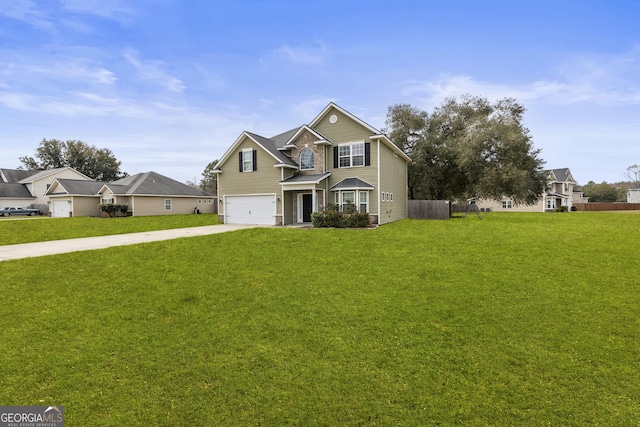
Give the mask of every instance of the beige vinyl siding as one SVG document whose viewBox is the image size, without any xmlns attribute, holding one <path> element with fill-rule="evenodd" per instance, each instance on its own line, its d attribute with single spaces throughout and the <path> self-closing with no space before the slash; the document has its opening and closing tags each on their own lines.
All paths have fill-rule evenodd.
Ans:
<svg viewBox="0 0 640 427">
<path fill-rule="evenodd" d="M 331 109 L 315 127 L 318 132 L 326 137 L 335 144 L 354 141 L 360 141 L 364 140 L 372 135 L 371 131 L 335 109 Z M 334 123 L 330 123 L 330 117 L 335 114 L 338 120 Z"/>
<path fill-rule="evenodd" d="M 278 162 L 272 156 L 246 136 L 230 155 L 223 165 L 219 165 L 223 172 L 218 175 L 218 190 L 220 195 L 228 195 L 275 194 L 280 196 L 281 192 L 280 182 L 282 175 L 281 169 L 273 166 Z M 239 153 L 244 149 L 253 149 L 257 150 L 257 171 L 247 172 L 239 172 L 239 163 L 238 159 Z M 277 203 L 276 215 L 282 215 L 282 210 L 281 203 Z M 224 207 L 220 204 L 220 214 L 224 215 Z"/>
<path fill-rule="evenodd" d="M 49 200 L 44 195 L 47 190 L 49 185 L 53 182 L 54 179 L 65 179 L 88 180 L 87 178 L 78 172 L 72 169 L 65 169 L 52 173 L 50 176 L 44 177 L 32 183 L 27 184 L 28 187 L 35 199 L 32 203 L 37 204 L 46 204 Z"/>
<path fill-rule="evenodd" d="M 379 223 L 382 224 L 398 220 L 406 217 L 407 201 L 407 162 L 399 156 L 395 156 L 392 150 L 382 142 L 380 142 L 380 160 L 381 166 L 380 170 L 381 180 L 381 184 L 376 196 L 380 197 L 382 192 L 393 194 L 393 201 L 381 201 L 380 208 Z"/>
<path fill-rule="evenodd" d="M 206 199 L 196 197 L 148 196 L 134 196 L 132 199 L 133 206 L 129 204 L 129 210 L 134 209 L 134 216 L 172 215 L 175 214 L 193 214 L 195 206 L 203 213 L 214 213 L 214 201 L 210 204 L 198 204 L 198 200 L 204 200 Z M 165 199 L 171 199 L 171 210 L 165 210 Z"/>
<path fill-rule="evenodd" d="M 495 212 L 545 212 L 544 202 L 541 197 L 536 204 L 532 205 L 518 205 L 512 204 L 512 208 L 502 208 L 502 201 L 497 201 L 485 199 L 481 199 L 477 201 L 478 207 L 482 209 L 489 209 Z"/>
<path fill-rule="evenodd" d="M 100 197 L 90 197 L 74 196 L 72 199 L 72 212 L 74 217 L 83 216 L 98 216 L 100 212 L 99 209 Z"/>
<path fill-rule="evenodd" d="M 377 143 L 367 139 L 372 135 L 371 130 L 361 125 L 342 113 L 335 109 L 331 109 L 314 128 L 319 132 L 333 142 L 333 146 L 326 147 L 326 167 L 332 174 L 328 180 L 328 189 L 346 178 L 356 177 L 376 187 L 376 189 L 369 191 L 369 213 L 377 216 L 378 201 L 377 180 Z M 343 143 L 348 143 L 351 142 L 361 142 L 370 143 L 371 154 L 370 158 L 371 162 L 371 166 L 365 166 L 342 168 L 334 168 L 334 147 Z M 334 204 L 334 192 L 327 193 L 327 201 Z M 335 114 L 338 120 L 334 123 L 330 123 L 330 117 Z"/>
</svg>

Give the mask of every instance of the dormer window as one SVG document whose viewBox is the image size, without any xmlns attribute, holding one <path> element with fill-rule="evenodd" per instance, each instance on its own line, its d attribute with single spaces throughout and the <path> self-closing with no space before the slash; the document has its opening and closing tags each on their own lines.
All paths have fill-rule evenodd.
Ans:
<svg viewBox="0 0 640 427">
<path fill-rule="evenodd" d="M 310 170 L 314 169 L 314 154 L 312 150 L 307 148 L 306 148 L 301 152 L 300 157 L 300 169 L 303 170 Z"/>
</svg>

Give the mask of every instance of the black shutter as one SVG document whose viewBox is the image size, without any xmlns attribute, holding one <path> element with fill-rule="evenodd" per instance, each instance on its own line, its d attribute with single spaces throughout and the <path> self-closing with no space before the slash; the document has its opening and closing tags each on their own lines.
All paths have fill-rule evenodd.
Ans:
<svg viewBox="0 0 640 427">
<path fill-rule="evenodd" d="M 253 169 L 253 171 L 257 171 L 257 150 L 252 150 Z"/>
<path fill-rule="evenodd" d="M 239 153 L 239 172 L 243 173 L 243 154 L 241 150 Z"/>
<path fill-rule="evenodd" d="M 333 158 L 334 156 L 333 163 L 333 167 L 337 169 L 338 167 L 338 148 L 339 147 L 335 146 L 333 148 Z"/>
<path fill-rule="evenodd" d="M 370 159 L 371 155 L 370 151 L 371 151 L 370 147 L 370 143 L 365 143 L 365 154 L 364 152 L 365 159 L 364 157 L 365 166 L 370 166 L 371 162 Z"/>
</svg>

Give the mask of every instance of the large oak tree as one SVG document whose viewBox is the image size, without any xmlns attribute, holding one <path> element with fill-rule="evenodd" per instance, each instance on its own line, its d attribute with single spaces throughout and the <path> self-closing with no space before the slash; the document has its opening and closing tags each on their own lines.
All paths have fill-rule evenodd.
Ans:
<svg viewBox="0 0 640 427">
<path fill-rule="evenodd" d="M 70 167 L 97 181 L 113 181 L 128 175 L 120 170 L 121 162 L 117 160 L 112 152 L 108 149 L 99 149 L 82 141 L 76 140 L 61 141 L 56 139 L 43 139 L 36 150 L 35 158 L 29 156 L 19 157 L 26 170 L 35 171 L 45 170 L 66 167 Z"/>
<path fill-rule="evenodd" d="M 499 200 L 508 197 L 517 204 L 534 204 L 546 188 L 547 183 L 539 150 L 534 148 L 529 130 L 522 123 L 525 109 L 513 99 L 505 98 L 492 103 L 485 98 L 466 95 L 459 98 L 448 98 L 430 114 L 407 104 L 389 106 L 386 125 L 386 131 L 412 159 L 409 171 L 409 197 L 414 199 L 462 200 L 474 197 Z"/>
</svg>

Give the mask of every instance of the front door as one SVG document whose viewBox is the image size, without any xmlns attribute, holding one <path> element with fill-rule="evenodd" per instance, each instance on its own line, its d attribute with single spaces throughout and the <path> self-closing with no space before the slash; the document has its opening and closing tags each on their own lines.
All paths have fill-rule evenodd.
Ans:
<svg viewBox="0 0 640 427">
<path fill-rule="evenodd" d="M 312 194 L 303 194 L 302 197 L 302 218 L 303 222 L 311 222 L 311 214 L 313 210 L 313 198 Z"/>
</svg>

